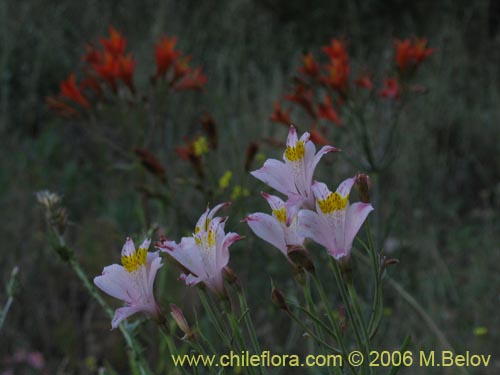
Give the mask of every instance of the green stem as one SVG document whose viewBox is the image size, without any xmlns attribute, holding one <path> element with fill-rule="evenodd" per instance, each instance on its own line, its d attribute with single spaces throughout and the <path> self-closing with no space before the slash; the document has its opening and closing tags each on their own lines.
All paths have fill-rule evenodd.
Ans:
<svg viewBox="0 0 500 375">
<path fill-rule="evenodd" d="M 302 286 L 303 291 L 305 299 L 307 303 L 309 309 L 312 313 L 307 315 L 317 315 L 316 309 L 312 297 L 310 290 L 310 275 L 306 274 L 305 282 Z M 316 333 L 321 340 L 324 340 L 324 336 L 321 329 L 321 325 L 318 323 L 319 319 L 317 317 L 316 319 L 312 319 L 313 321 Z M 332 372 L 332 368 L 327 368 L 329 374 L 333 373 Z M 326 350 L 323 346 L 323 354 L 327 354 Z"/>
<path fill-rule="evenodd" d="M 255 354 L 260 355 L 262 351 L 260 346 L 254 326 L 250 315 L 248 306 L 245 294 L 243 290 L 239 290 L 237 294 L 239 299 L 240 307 L 244 317 L 245 322 Z M 267 373 L 264 367 L 262 365 L 260 368 L 261 374 L 265 374 Z"/>
<path fill-rule="evenodd" d="M 326 348 L 332 352 L 336 354 L 341 354 L 341 352 L 336 348 L 330 345 L 323 340 L 314 333 L 310 328 L 306 326 L 304 322 L 300 319 L 290 310 L 288 310 L 287 313 L 290 317 L 300 325 L 311 337 Z"/>
<path fill-rule="evenodd" d="M 13 297 L 11 296 L 9 296 L 6 303 L 4 307 L 0 312 L 0 330 L 1 330 L 3 326 L 7 315 L 9 311 L 13 301 Z"/>
<path fill-rule="evenodd" d="M 364 338 L 361 337 L 360 330 L 358 324 L 362 324 L 360 325 L 363 326 L 363 317 L 359 315 L 354 313 L 348 295 L 346 288 L 344 284 L 339 266 L 337 262 L 332 257 L 330 260 L 330 264 L 333 269 L 335 278 L 340 291 L 341 297 L 344 303 L 350 321 L 351 321 L 357 342 L 359 346 L 359 349 L 364 351 L 365 358 L 369 358 L 370 348 L 368 335 L 366 331 L 361 328 Z M 371 371 L 371 369 L 368 365 L 368 361 L 364 361 L 364 365 L 367 371 Z"/>
<path fill-rule="evenodd" d="M 232 349 L 231 341 L 226 333 L 220 323 L 220 319 L 217 319 L 209 302 L 206 296 L 204 291 L 199 290 L 199 296 L 204 308 L 207 313 L 219 336 L 224 342 L 228 349 Z"/>
<path fill-rule="evenodd" d="M 320 297 L 325 308 L 327 316 L 330 322 L 336 335 L 336 342 L 340 345 L 342 354 L 345 360 L 345 363 L 347 363 L 351 372 L 355 375 L 357 373 L 353 366 L 349 362 L 347 359 L 348 357 L 347 351 L 342 338 L 339 327 L 335 319 L 332 315 L 324 289 L 320 281 L 316 275 L 312 274 L 312 277 L 315 282 L 315 285 L 320 295 Z"/>
</svg>

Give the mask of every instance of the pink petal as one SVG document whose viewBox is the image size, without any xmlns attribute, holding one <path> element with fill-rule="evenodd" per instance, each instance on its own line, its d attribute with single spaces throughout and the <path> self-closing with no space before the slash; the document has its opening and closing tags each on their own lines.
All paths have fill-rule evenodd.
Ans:
<svg viewBox="0 0 500 375">
<path fill-rule="evenodd" d="M 326 184 L 319 182 L 315 181 L 312 185 L 312 190 L 317 200 L 323 200 L 327 198 L 331 192 L 328 188 Z"/>
<path fill-rule="evenodd" d="M 141 244 L 139 248 L 143 248 L 147 250 L 149 249 L 151 241 L 150 239 L 145 239 L 142 244 Z"/>
<path fill-rule="evenodd" d="M 194 238 L 190 237 L 183 237 L 180 244 L 172 248 L 172 250 L 167 250 L 166 253 L 177 261 L 191 272 L 196 275 L 200 276 L 205 273 L 204 269 L 205 269 L 203 262 L 201 258 L 200 252 Z"/>
<path fill-rule="evenodd" d="M 229 260 L 229 246 L 235 242 L 244 238 L 240 236 L 240 235 L 236 233 L 231 232 L 226 234 L 223 240 L 221 245 L 217 248 L 218 252 L 217 256 L 216 265 L 219 270 L 221 270 L 228 264 Z"/>
<path fill-rule="evenodd" d="M 347 209 L 345 225 L 345 247 L 351 250 L 353 241 L 356 235 L 370 212 L 374 209 L 371 204 L 358 202 L 353 204 Z"/>
<path fill-rule="evenodd" d="M 216 212 L 217 212 L 222 208 L 231 205 L 231 203 L 229 202 L 225 202 L 217 205 L 209 212 L 208 217 L 210 219 L 212 219 Z"/>
<path fill-rule="evenodd" d="M 117 328 L 118 326 L 121 322 L 137 312 L 144 311 L 144 306 L 137 305 L 135 306 L 127 306 L 119 308 L 116 310 L 113 318 L 111 324 L 113 329 Z"/>
<path fill-rule="evenodd" d="M 345 197 L 350 194 L 351 189 L 355 182 L 355 177 L 351 178 L 349 178 L 343 181 L 339 186 L 336 191 L 338 193 L 343 197 Z"/>
<path fill-rule="evenodd" d="M 305 143 L 307 143 L 309 141 L 310 137 L 310 133 L 308 132 L 304 132 L 302 136 L 301 135 L 300 140 L 304 142 Z"/>
<path fill-rule="evenodd" d="M 279 161 L 274 159 L 268 159 L 266 161 L 261 169 L 251 172 L 254 177 L 265 183 L 276 190 L 286 195 L 296 192 L 296 189 L 294 181 L 293 176 L 289 173 L 285 163 Z"/>
<path fill-rule="evenodd" d="M 289 146 L 294 147 L 296 144 L 298 140 L 297 133 L 295 128 L 292 124 L 290 127 L 289 133 L 287 137 L 286 145 Z"/>
<path fill-rule="evenodd" d="M 289 226 L 295 217 L 297 213 L 302 206 L 306 199 L 302 196 L 297 194 L 290 194 L 289 198 L 285 204 L 286 210 L 286 225 Z"/>
<path fill-rule="evenodd" d="M 185 282 L 187 286 L 192 286 L 196 285 L 204 280 L 200 277 L 195 276 L 191 274 L 185 275 L 186 274 L 181 274 L 179 278 L 181 280 Z"/>
<path fill-rule="evenodd" d="M 133 240 L 129 237 L 127 237 L 126 241 L 122 249 L 121 254 L 123 256 L 129 256 L 135 253 L 135 246 Z"/>
<path fill-rule="evenodd" d="M 284 201 L 280 198 L 276 196 L 268 194 L 269 193 L 262 192 L 261 194 L 267 201 L 272 210 L 279 210 L 285 205 Z"/>
<path fill-rule="evenodd" d="M 280 224 L 275 218 L 267 214 L 261 213 L 256 213 L 249 215 L 246 219 L 246 221 L 253 232 L 260 238 L 269 243 L 280 250 L 285 256 L 287 249 L 282 226 Z"/>
<path fill-rule="evenodd" d="M 298 214 L 297 233 L 301 236 L 305 238 L 309 238 L 328 249 L 332 244 L 332 234 L 331 229 L 323 218 L 315 212 L 308 210 L 300 210 Z"/>
<path fill-rule="evenodd" d="M 139 299 L 135 286 L 128 272 L 121 265 L 114 264 L 104 268 L 102 275 L 94 278 L 94 284 L 103 291 L 113 297 L 121 300 L 127 303 L 132 303 Z"/>
<path fill-rule="evenodd" d="M 338 149 L 332 146 L 323 146 L 314 157 L 312 161 L 310 169 L 311 169 L 311 179 L 317 165 L 323 156 L 328 153 L 338 151 Z"/>
<path fill-rule="evenodd" d="M 161 257 L 158 254 L 158 252 L 156 252 L 157 255 L 155 259 L 152 260 L 152 262 L 148 263 L 148 268 L 147 272 L 148 278 L 148 288 L 152 296 L 154 297 L 153 291 L 155 279 L 157 273 L 159 269 L 163 266 Z"/>
</svg>

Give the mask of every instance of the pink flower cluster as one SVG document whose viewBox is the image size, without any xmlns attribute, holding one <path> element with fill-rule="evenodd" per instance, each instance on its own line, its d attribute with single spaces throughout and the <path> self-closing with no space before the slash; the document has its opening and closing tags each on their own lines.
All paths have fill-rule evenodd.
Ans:
<svg viewBox="0 0 500 375">
<path fill-rule="evenodd" d="M 288 246 L 302 246 L 305 238 L 309 238 L 326 248 L 329 254 L 337 260 L 349 256 L 354 238 L 373 207 L 368 203 L 357 202 L 351 205 L 349 201 L 349 194 L 355 182 L 355 177 L 349 178 L 342 182 L 335 192 L 330 191 L 324 183 L 313 181 L 313 175 L 316 167 L 323 155 L 338 150 L 333 146 L 325 146 L 316 153 L 315 145 L 310 139 L 310 134 L 306 131 L 299 140 L 295 128 L 291 125 L 283 158 L 284 162 L 273 159 L 268 159 L 261 169 L 251 172 L 253 176 L 265 183 L 279 192 L 287 196 L 287 201 L 283 202 L 279 197 L 263 194 L 272 208 L 272 215 L 261 213 L 250 214 L 245 220 L 256 235 L 282 251 L 286 255 Z"/>
</svg>

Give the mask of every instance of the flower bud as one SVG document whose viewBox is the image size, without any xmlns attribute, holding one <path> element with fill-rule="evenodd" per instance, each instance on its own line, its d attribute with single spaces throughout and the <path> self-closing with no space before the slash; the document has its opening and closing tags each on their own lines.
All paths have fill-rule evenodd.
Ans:
<svg viewBox="0 0 500 375">
<path fill-rule="evenodd" d="M 46 190 L 44 191 L 40 191 L 36 193 L 36 197 L 38 202 L 44 210 L 45 215 L 48 223 L 51 226 L 56 230 L 59 235 L 63 235 L 67 225 L 68 217 L 67 212 L 65 208 L 61 206 L 61 198 L 59 195 Z"/>
<path fill-rule="evenodd" d="M 289 245 L 287 248 L 287 255 L 290 260 L 297 268 L 302 269 L 308 272 L 313 273 L 315 272 L 315 268 L 311 258 L 310 257 L 308 252 L 303 246 L 293 245 Z"/>
<path fill-rule="evenodd" d="M 370 179 L 368 175 L 360 173 L 356 175 L 355 186 L 360 198 L 360 201 L 364 203 L 370 203 L 370 192 L 371 184 Z"/>
<path fill-rule="evenodd" d="M 239 280 L 237 276 L 233 270 L 230 267 L 226 266 L 223 270 L 223 274 L 224 278 L 227 282 L 227 283 L 231 285 L 235 285 L 239 290 L 241 286 L 240 285 Z"/>
<path fill-rule="evenodd" d="M 194 335 L 194 334 L 189 326 L 181 309 L 174 304 L 170 304 L 171 314 L 172 318 L 173 318 L 180 329 L 185 333 L 185 337 L 183 338 L 190 339 L 195 336 Z"/>
<path fill-rule="evenodd" d="M 280 290 L 274 287 L 272 289 L 271 299 L 272 297 L 272 302 L 281 309 L 287 312 L 289 311 L 289 308 L 283 295 Z"/>
<path fill-rule="evenodd" d="M 384 268 L 389 266 L 399 264 L 399 259 L 393 258 L 387 258 L 389 259 L 384 258 L 383 261 L 383 266 Z"/>
</svg>

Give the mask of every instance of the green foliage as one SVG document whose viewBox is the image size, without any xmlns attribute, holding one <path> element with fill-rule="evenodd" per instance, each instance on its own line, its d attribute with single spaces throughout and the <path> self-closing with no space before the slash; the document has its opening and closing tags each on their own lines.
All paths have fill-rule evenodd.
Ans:
<svg viewBox="0 0 500 375">
<path fill-rule="evenodd" d="M 498 36 L 486 27 L 494 16 L 483 2 L 459 5 L 452 1 L 434 2 L 373 1 L 359 2 L 321 1 L 314 7 L 299 1 L 257 1 L 85 2 L 33 0 L 21 2 L 6 0 L 0 4 L 0 159 L 0 235 L 5 244 L 0 267 L 0 279 L 6 282 L 13 265 L 20 265 L 19 289 L 1 332 L 0 363 L 19 349 L 42 351 L 50 372 L 89 373 L 87 358 L 93 358 L 105 373 L 127 373 L 123 339 L 115 332 L 108 334 L 109 319 L 47 245 L 43 214 L 36 208 L 34 192 L 46 188 L 61 193 L 70 212 L 67 235 L 89 275 L 98 275 L 104 265 L 116 262 L 125 235 L 140 234 L 159 224 L 167 235 L 177 238 L 190 228 L 209 199 L 189 183 L 197 178 L 187 162 L 176 160 L 174 150 L 183 135 L 195 133 L 198 115 L 208 109 L 219 125 L 219 150 L 205 157 L 214 189 L 226 171 L 233 171 L 229 186 L 211 197 L 210 204 L 229 199 L 237 185 L 254 192 L 264 187 L 243 170 L 247 143 L 270 137 L 283 138 L 287 131 L 268 121 L 274 101 L 282 95 L 303 51 L 317 49 L 334 36 L 345 36 L 355 60 L 378 72 L 392 60 L 392 38 L 425 35 L 437 52 L 420 72 L 421 83 L 430 89 L 401 112 L 401 135 L 394 166 L 381 183 L 381 197 L 384 207 L 397 207 L 395 214 L 386 212 L 389 233 L 383 244 L 385 254 L 402 262 L 386 272 L 405 287 L 425 308 L 457 350 L 494 353 L 500 340 L 498 307 L 499 219 L 500 197 L 499 120 Z M 92 137 L 72 119 L 59 119 L 46 108 L 44 98 L 57 92 L 59 83 L 78 65 L 83 46 L 104 34 L 110 23 L 124 32 L 138 62 L 137 85 L 146 85 L 154 68 L 153 45 L 161 34 L 179 35 L 179 46 L 204 66 L 209 78 L 205 95 L 179 95 L 164 103 L 158 139 L 153 142 L 175 188 L 169 200 L 149 200 L 145 207 L 137 188 L 143 182 L 161 191 L 161 184 L 145 172 L 137 161 L 126 162 Z M 228 227 L 248 237 L 233 247 L 231 265 L 246 288 L 257 332 L 264 346 L 283 352 L 306 351 L 300 328 L 270 304 L 271 276 L 291 300 L 301 298 L 280 255 L 253 235 L 239 219 L 266 206 L 258 196 L 240 197 L 230 210 Z M 436 335 L 394 290 L 384 290 L 384 304 L 391 316 L 382 318 L 375 346 L 386 349 L 397 348 L 408 332 L 412 338 L 412 347 L 437 348 Z M 130 152 L 145 124 L 143 112 L 117 108 L 105 115 L 114 122 L 105 124 Z M 167 302 L 177 302 L 192 322 L 200 305 L 197 295 L 175 280 L 178 270 L 170 266 L 157 284 Z M 352 167 L 340 153 L 332 165 L 321 170 L 318 179 L 337 180 L 352 174 Z M 162 363 L 164 352 L 148 352 L 150 363 Z M 147 324 L 139 339 L 147 342 L 156 330 Z M 263 145 L 259 151 L 278 158 L 280 150 Z M 364 282 L 368 268 L 359 261 L 357 277 Z M 332 144 L 348 151 L 341 137 L 332 136 Z M 316 264 L 325 263 L 327 257 L 318 250 L 314 254 Z M 333 275 L 326 266 L 317 272 L 333 282 Z M 208 317 L 196 315 L 201 327 L 210 327 Z M 327 286 L 327 293 L 339 299 L 338 292 Z M 370 123 L 373 132 L 385 123 Z"/>
</svg>

